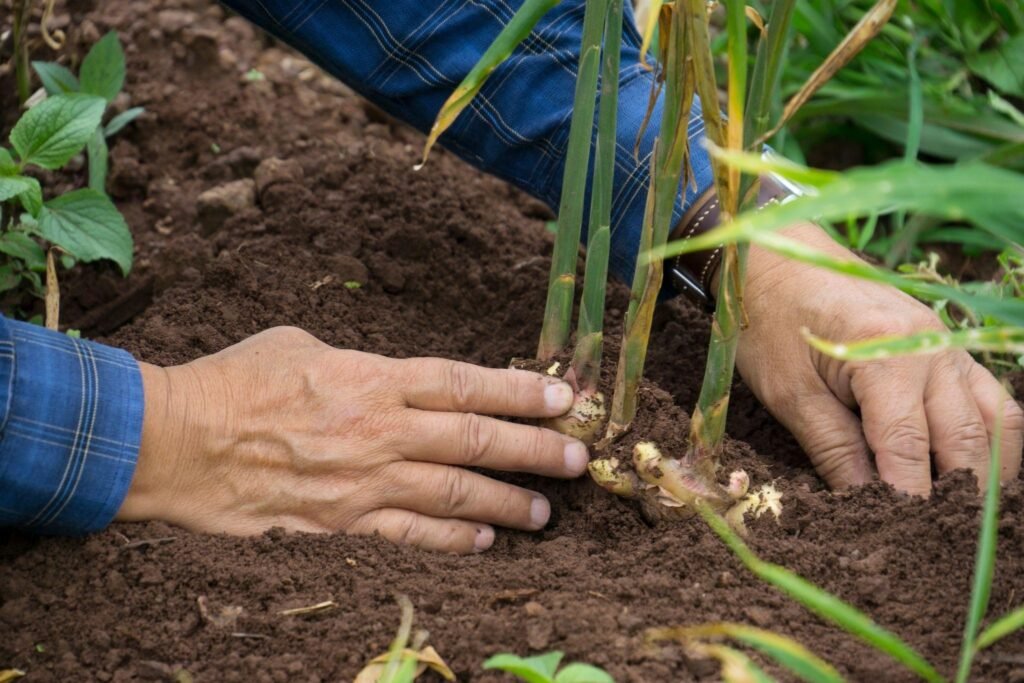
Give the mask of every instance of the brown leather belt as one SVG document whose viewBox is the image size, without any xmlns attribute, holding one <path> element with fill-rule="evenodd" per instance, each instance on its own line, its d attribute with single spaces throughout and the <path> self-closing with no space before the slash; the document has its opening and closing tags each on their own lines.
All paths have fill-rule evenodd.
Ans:
<svg viewBox="0 0 1024 683">
<path fill-rule="evenodd" d="M 670 280 L 676 291 L 702 307 L 707 312 L 714 312 L 715 298 L 711 290 L 711 283 L 722 256 L 722 245 L 714 249 L 684 254 L 666 260 L 665 264 Z M 689 207 L 676 228 L 670 236 L 669 241 L 691 238 L 709 231 L 719 224 L 721 218 L 720 201 L 712 186 Z M 789 196 L 790 192 L 777 181 L 768 176 L 761 176 L 757 207 L 762 207 L 774 200 Z"/>
</svg>

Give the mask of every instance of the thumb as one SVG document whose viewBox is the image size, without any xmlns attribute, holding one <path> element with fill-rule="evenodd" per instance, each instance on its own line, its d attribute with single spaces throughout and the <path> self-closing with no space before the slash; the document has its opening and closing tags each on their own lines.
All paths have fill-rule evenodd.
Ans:
<svg viewBox="0 0 1024 683">
<path fill-rule="evenodd" d="M 777 417 L 792 432 L 811 461 L 819 475 L 834 489 L 869 483 L 873 477 L 870 454 L 858 417 L 823 387 L 821 392 L 809 398 L 795 401 L 790 409 Z"/>
</svg>

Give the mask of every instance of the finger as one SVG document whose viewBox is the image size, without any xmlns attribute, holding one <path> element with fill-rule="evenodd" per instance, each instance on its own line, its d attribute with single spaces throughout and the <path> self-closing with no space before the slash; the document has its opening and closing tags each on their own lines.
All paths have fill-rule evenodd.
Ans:
<svg viewBox="0 0 1024 683">
<path fill-rule="evenodd" d="M 925 394 L 925 411 L 927 417 L 931 450 L 934 454 L 937 470 L 942 473 L 961 468 L 971 469 L 975 474 L 979 483 L 983 485 L 987 478 L 989 463 L 989 434 L 969 384 L 959 366 L 950 361 L 940 360 L 933 370 L 928 382 Z"/>
<path fill-rule="evenodd" d="M 403 509 L 386 508 L 375 510 L 363 516 L 349 531 L 356 534 L 365 535 L 377 533 L 393 543 L 412 545 L 426 550 L 462 554 L 481 552 L 491 547 L 495 537 L 493 528 L 488 525 L 455 519 L 440 519 Z"/>
<path fill-rule="evenodd" d="M 401 375 L 408 378 L 403 393 L 409 407 L 424 410 L 471 413 L 534 418 L 559 416 L 568 411 L 574 399 L 572 387 L 559 379 L 521 370 L 508 370 L 484 368 L 466 363 L 430 358 L 419 358 L 399 361 Z"/>
<path fill-rule="evenodd" d="M 869 450 L 863 434 L 861 421 L 823 386 L 821 392 L 803 400 L 796 401 L 793 410 L 780 417 L 780 421 L 792 432 L 810 459 L 819 475 L 834 489 L 865 484 L 871 481 L 873 476 Z"/>
<path fill-rule="evenodd" d="M 967 375 L 967 380 L 987 429 L 990 441 L 995 438 L 997 422 L 1001 431 L 1000 436 L 1001 480 L 1006 481 L 1015 479 L 1019 474 L 1021 463 L 1021 454 L 1024 447 L 1024 415 L 1019 404 L 1013 399 L 1002 385 L 982 366 L 971 359 Z"/>
<path fill-rule="evenodd" d="M 928 427 L 923 398 L 927 366 L 912 360 L 877 362 L 863 365 L 853 371 L 851 389 L 861 409 L 861 419 L 867 444 L 874 453 L 879 476 L 899 490 L 913 495 L 928 496 L 931 490 L 931 470 Z"/>
<path fill-rule="evenodd" d="M 516 424 L 468 413 L 457 414 L 410 410 L 406 412 L 409 427 L 405 434 L 415 437 L 397 445 L 397 450 L 408 459 L 429 462 L 515 472 L 528 472 L 545 476 L 569 478 L 581 475 L 587 467 L 589 456 L 586 446 L 581 442 L 540 427 Z"/>
<path fill-rule="evenodd" d="M 383 493 L 384 505 L 406 509 L 439 518 L 455 518 L 526 530 L 538 530 L 546 524 L 550 516 L 550 505 L 544 497 L 526 489 L 497 481 L 480 474 L 459 467 L 413 462 L 401 462 L 390 465 L 388 487 Z"/>
</svg>

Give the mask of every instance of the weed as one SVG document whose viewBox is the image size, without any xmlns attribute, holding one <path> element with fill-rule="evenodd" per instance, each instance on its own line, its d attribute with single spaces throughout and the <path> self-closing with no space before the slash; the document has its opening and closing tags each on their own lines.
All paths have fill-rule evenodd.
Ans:
<svg viewBox="0 0 1024 683">
<path fill-rule="evenodd" d="M 512 654 L 504 653 L 492 656 L 483 664 L 484 668 L 502 670 L 515 676 L 526 683 L 614 683 L 614 679 L 607 673 L 601 669 L 592 665 L 578 662 L 571 663 L 559 669 L 559 665 L 565 654 L 559 651 L 553 651 L 545 654 L 524 658 Z"/>
</svg>

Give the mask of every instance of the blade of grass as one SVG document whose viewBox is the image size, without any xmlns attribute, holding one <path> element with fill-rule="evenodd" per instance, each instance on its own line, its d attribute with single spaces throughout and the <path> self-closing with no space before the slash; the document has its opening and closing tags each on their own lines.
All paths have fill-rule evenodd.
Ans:
<svg viewBox="0 0 1024 683">
<path fill-rule="evenodd" d="M 538 360 L 548 360 L 568 345 L 576 280 L 577 262 L 590 155 L 602 37 L 607 17 L 609 0 L 587 0 L 585 11 L 578 71 L 558 215 L 558 231 L 556 235 L 543 324 L 537 354 Z"/>
<path fill-rule="evenodd" d="M 650 640 L 676 640 L 684 643 L 695 640 L 729 638 L 755 649 L 771 658 L 802 680 L 811 683 L 842 683 L 843 678 L 835 668 L 795 640 L 767 630 L 736 623 L 715 623 L 690 627 L 655 629 L 649 630 L 646 637 Z"/>
<path fill-rule="evenodd" d="M 1001 462 L 1000 439 L 1002 433 L 1001 414 L 997 414 L 995 426 L 993 432 L 989 469 L 975 564 L 971 597 L 961 648 L 959 664 L 956 679 L 956 683 L 966 683 L 977 648 L 976 640 L 981 622 L 988 609 L 995 563 L 997 544 Z"/>
<path fill-rule="evenodd" d="M 527 38 L 538 21 L 551 9 L 559 4 L 562 0 L 525 0 L 521 6 L 484 53 L 470 72 L 455 89 L 443 105 L 428 135 L 424 148 L 422 159 L 416 168 L 421 168 L 426 163 L 430 150 L 440 136 L 455 120 L 476 95 L 493 71 L 510 56 L 518 45 Z"/>
<path fill-rule="evenodd" d="M 944 680 L 933 667 L 915 650 L 895 635 L 880 626 L 859 610 L 782 566 L 761 560 L 740 538 L 732 529 L 726 520 L 712 511 L 706 504 L 697 505 L 698 511 L 716 534 L 737 557 L 755 576 L 777 588 L 822 618 L 840 627 L 849 633 L 896 660 L 926 681 L 939 683 Z"/>
<path fill-rule="evenodd" d="M 879 0 L 862 18 L 845 37 L 842 41 L 808 79 L 796 94 L 787 101 L 780 119 L 772 129 L 757 140 L 763 142 L 772 136 L 785 125 L 795 111 L 799 110 L 817 91 L 841 69 L 870 41 L 874 38 L 890 18 L 897 4 L 897 0 Z"/>
<path fill-rule="evenodd" d="M 827 355 L 841 360 L 860 361 L 883 359 L 906 355 L 935 353 L 954 348 L 975 351 L 1024 354 L 1024 327 L 986 327 L 982 328 L 953 331 L 926 331 L 907 336 L 878 338 L 847 343 L 829 341 L 813 334 L 804 327 L 801 332 L 810 345 Z"/>
<path fill-rule="evenodd" d="M 582 297 L 577 330 L 577 343 L 573 363 L 582 391 L 592 391 L 598 388 L 603 347 L 603 328 L 610 239 L 611 203 L 614 175 L 621 44 L 622 40 L 623 0 L 609 0 L 602 63 L 601 87 L 592 189 L 588 231 L 588 240 Z"/>
<path fill-rule="evenodd" d="M 981 650 L 989 647 L 997 642 L 1001 639 L 1017 631 L 1024 627 L 1024 605 L 1003 616 L 983 631 L 978 637 L 975 644 L 977 650 Z"/>
</svg>

